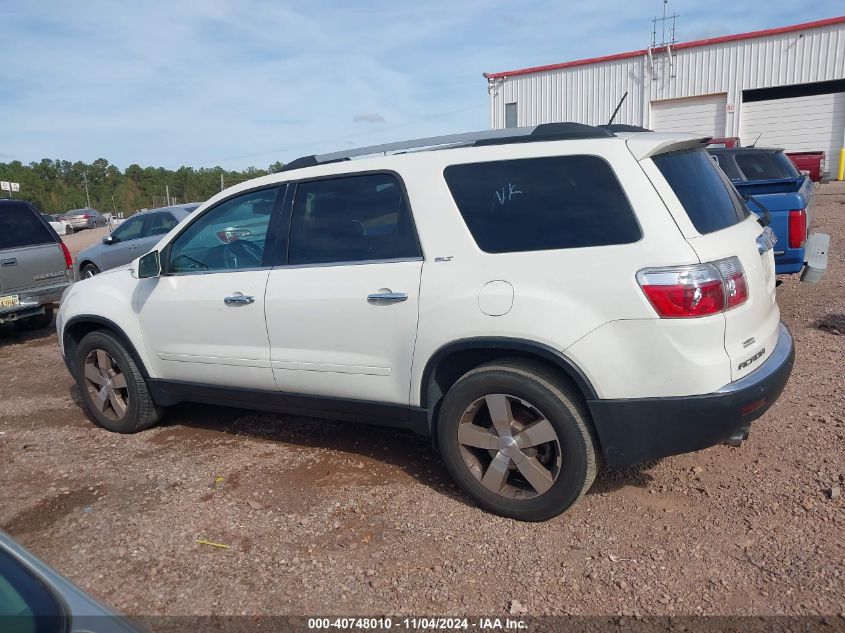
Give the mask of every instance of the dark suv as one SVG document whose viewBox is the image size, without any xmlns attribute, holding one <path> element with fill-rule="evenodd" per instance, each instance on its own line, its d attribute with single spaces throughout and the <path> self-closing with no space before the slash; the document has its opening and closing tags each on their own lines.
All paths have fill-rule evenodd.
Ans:
<svg viewBox="0 0 845 633">
<path fill-rule="evenodd" d="M 46 327 L 51 322 L 54 307 L 73 278 L 72 258 L 66 246 L 48 223 L 29 202 L 17 200 L 0 200 L 0 323 L 14 322 L 21 328 L 35 328 Z"/>
</svg>

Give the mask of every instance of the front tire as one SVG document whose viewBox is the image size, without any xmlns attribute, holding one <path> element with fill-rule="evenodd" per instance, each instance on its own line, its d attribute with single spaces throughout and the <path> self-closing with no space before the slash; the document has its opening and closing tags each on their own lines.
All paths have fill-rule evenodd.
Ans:
<svg viewBox="0 0 845 633">
<path fill-rule="evenodd" d="M 80 278 L 85 279 L 90 278 L 100 273 L 99 268 L 95 265 L 91 263 L 86 263 L 82 268 L 80 272 Z"/>
<path fill-rule="evenodd" d="M 132 356 L 117 338 L 105 331 L 95 331 L 85 336 L 79 344 L 74 361 L 74 375 L 84 404 L 90 418 L 98 425 L 110 431 L 121 433 L 134 433 L 154 426 L 160 419 L 162 412 L 152 399 L 143 376 Z"/>
<path fill-rule="evenodd" d="M 575 391 L 542 365 L 516 359 L 488 363 L 468 372 L 452 386 L 443 401 L 438 420 L 438 445 L 447 469 L 457 483 L 480 507 L 499 515 L 525 521 L 543 521 L 559 515 L 580 499 L 594 482 L 597 468 L 597 455 L 585 407 Z"/>
</svg>

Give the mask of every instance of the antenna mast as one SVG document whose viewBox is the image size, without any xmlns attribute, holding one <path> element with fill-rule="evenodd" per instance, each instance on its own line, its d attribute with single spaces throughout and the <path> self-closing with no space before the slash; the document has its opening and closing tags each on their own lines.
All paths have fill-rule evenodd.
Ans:
<svg viewBox="0 0 845 633">
<path fill-rule="evenodd" d="M 662 17 L 654 17 L 652 21 L 653 25 L 650 45 L 647 49 L 647 53 L 651 67 L 653 82 L 658 80 L 658 69 L 661 52 L 665 57 L 665 61 L 669 68 L 669 79 L 674 78 L 673 47 L 676 43 L 676 25 L 677 13 L 668 14 L 668 0 L 663 0 Z M 657 37 L 658 23 L 661 36 L 659 43 Z"/>
</svg>

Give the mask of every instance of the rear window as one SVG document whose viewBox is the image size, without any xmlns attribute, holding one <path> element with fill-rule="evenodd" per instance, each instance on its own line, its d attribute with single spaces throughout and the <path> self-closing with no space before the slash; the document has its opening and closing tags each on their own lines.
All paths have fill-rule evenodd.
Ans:
<svg viewBox="0 0 845 633">
<path fill-rule="evenodd" d="M 44 224 L 38 214 L 25 203 L 5 203 L 0 206 L 0 249 L 14 248 L 42 244 L 55 243 L 55 239 L 48 226 Z"/>
<path fill-rule="evenodd" d="M 802 176 L 801 175 L 800 171 L 795 165 L 789 157 L 783 152 L 776 152 L 771 155 L 773 161 L 781 170 L 784 177 L 795 178 Z"/>
<path fill-rule="evenodd" d="M 581 155 L 537 158 L 454 165 L 445 168 L 444 177 L 461 214 L 478 247 L 489 253 L 502 253 L 573 248 L 632 243 L 640 240 L 641 232 L 629 202 L 609 165 L 602 158 Z"/>
<path fill-rule="evenodd" d="M 736 154 L 735 159 L 746 180 L 764 180 L 785 178 L 798 176 L 785 170 L 783 165 L 777 163 L 774 159 L 776 154 L 765 152 L 753 153 L 740 153 Z"/>
<path fill-rule="evenodd" d="M 655 156 L 653 160 L 681 203 L 698 233 L 705 234 L 720 230 L 736 224 L 745 219 L 747 212 L 742 201 L 731 184 L 705 151 L 696 149 L 665 153 Z"/>
<path fill-rule="evenodd" d="M 718 152 L 709 152 L 711 155 L 711 160 L 713 160 L 731 180 L 742 180 L 742 175 L 735 166 L 730 154 Z"/>
</svg>

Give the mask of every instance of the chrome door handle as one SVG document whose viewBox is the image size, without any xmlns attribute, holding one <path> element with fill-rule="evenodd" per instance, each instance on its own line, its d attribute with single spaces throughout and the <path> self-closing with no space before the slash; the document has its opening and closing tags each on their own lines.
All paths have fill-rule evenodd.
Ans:
<svg viewBox="0 0 845 633">
<path fill-rule="evenodd" d="M 223 298 L 226 305 L 246 305 L 254 303 L 255 299 L 253 296 L 238 295 L 234 295 Z"/>
<path fill-rule="evenodd" d="M 368 295 L 367 298 L 368 303 L 375 305 L 382 305 L 402 302 L 408 299 L 407 293 L 397 292 L 377 292 Z"/>
</svg>

